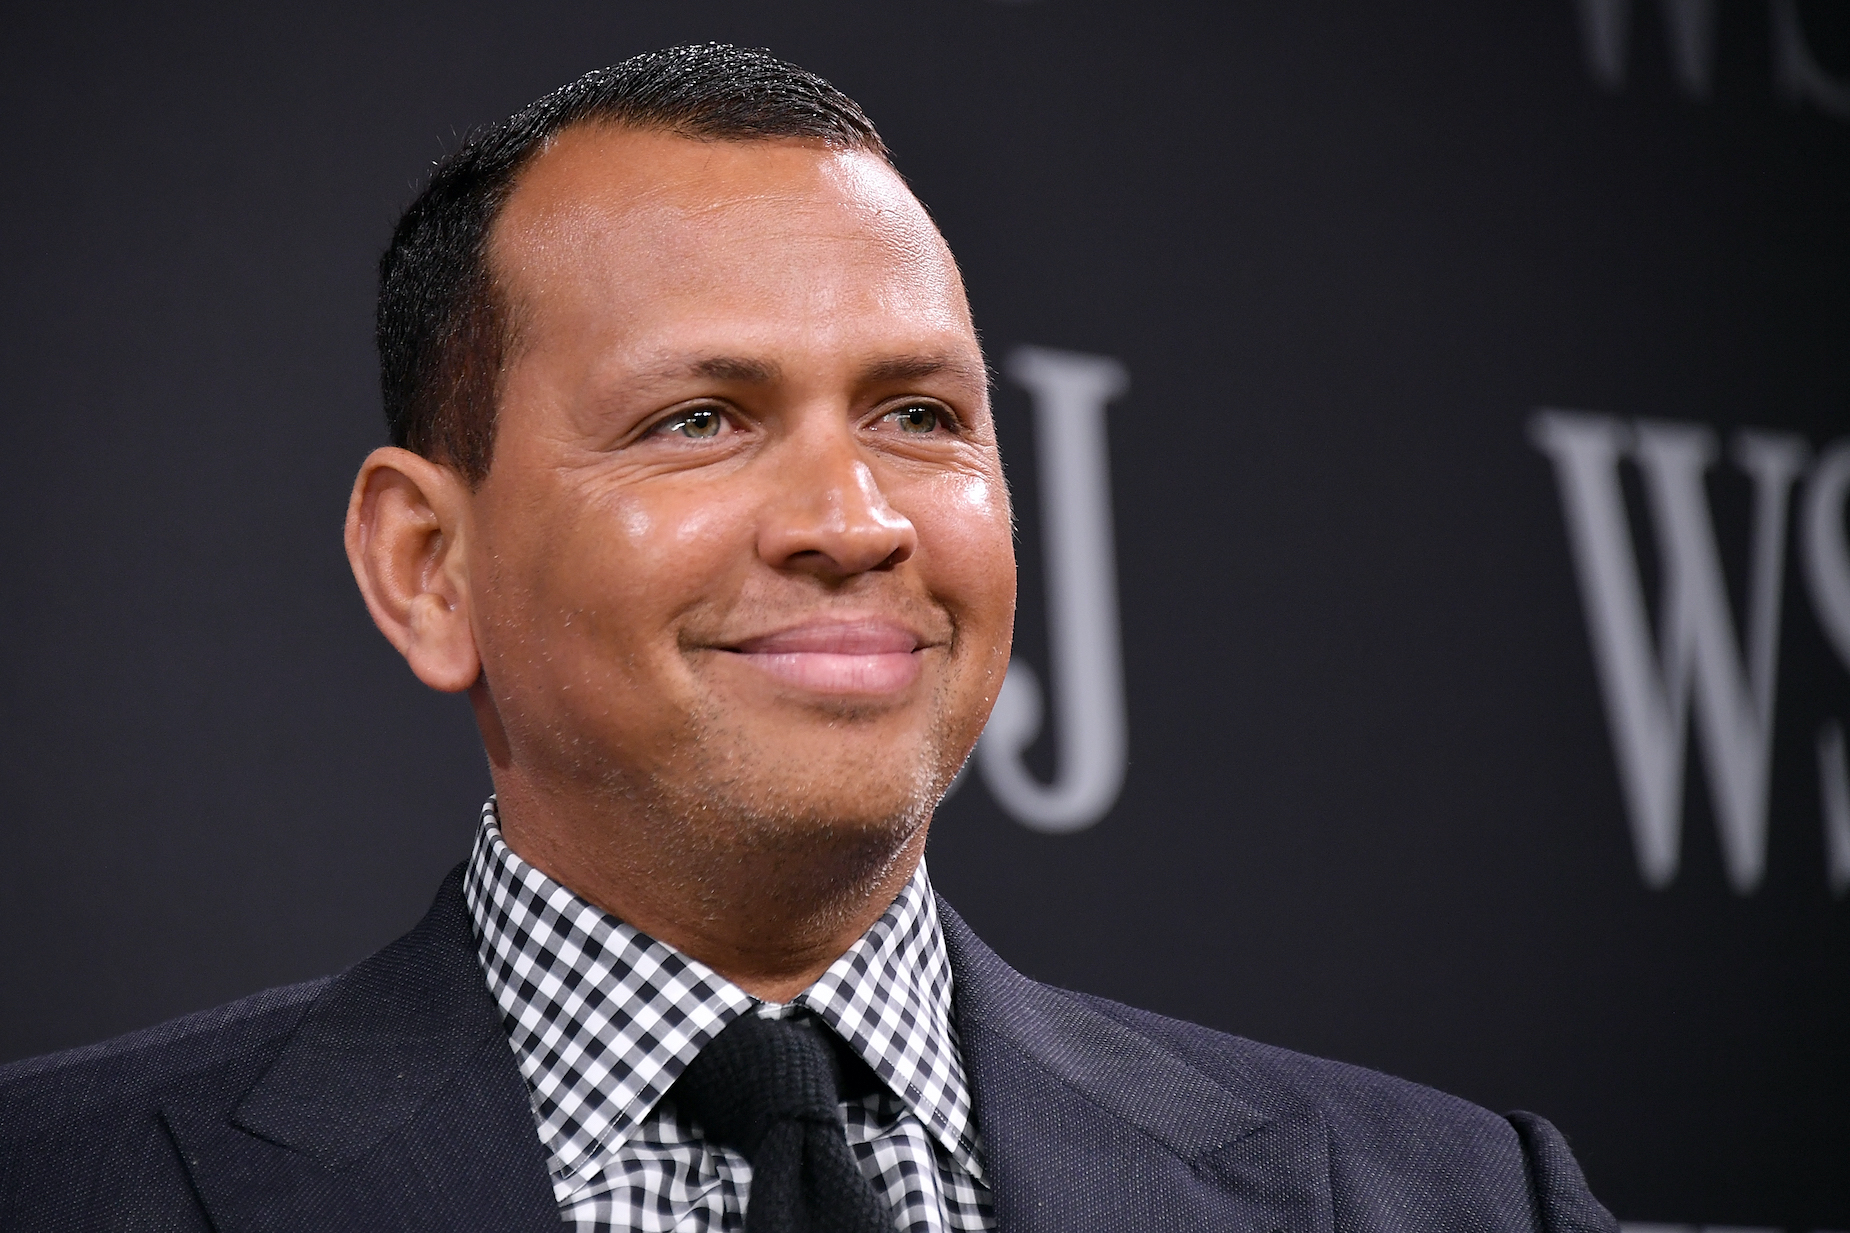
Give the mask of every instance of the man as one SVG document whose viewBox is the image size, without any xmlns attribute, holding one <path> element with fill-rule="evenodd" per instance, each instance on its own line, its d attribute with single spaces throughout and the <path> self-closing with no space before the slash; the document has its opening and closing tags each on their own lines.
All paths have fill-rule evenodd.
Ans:
<svg viewBox="0 0 1850 1233">
<path fill-rule="evenodd" d="M 339 976 L 265 994 L 120 1040 L 0 1070 L 0 1224 L 9 1229 L 641 1229 L 645 1230 L 1612 1229 L 1555 1130 L 1533 1115 L 1496 1116 L 1429 1090 L 1035 984 L 1007 968 L 932 894 L 921 858 L 931 813 L 980 733 L 1008 664 L 1015 586 L 1009 505 L 988 408 L 986 371 L 953 257 L 857 106 L 816 77 L 759 53 L 709 45 L 646 55 L 572 83 L 476 138 L 440 165 L 383 259 L 378 332 L 392 444 L 365 460 L 348 510 L 347 551 L 371 614 L 423 682 L 470 698 L 495 779 L 474 848 L 415 931 Z"/>
</svg>

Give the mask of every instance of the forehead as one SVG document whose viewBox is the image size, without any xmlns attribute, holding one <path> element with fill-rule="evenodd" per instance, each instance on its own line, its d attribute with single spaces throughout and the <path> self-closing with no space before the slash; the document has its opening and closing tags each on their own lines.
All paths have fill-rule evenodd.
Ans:
<svg viewBox="0 0 1850 1233">
<path fill-rule="evenodd" d="M 638 342 L 663 329 L 729 334 L 724 343 L 736 347 L 740 333 L 802 333 L 814 346 L 842 346 L 871 331 L 974 335 L 955 262 L 926 212 L 895 172 L 878 156 L 805 141 L 698 141 L 671 134 L 602 126 L 572 129 L 559 136 L 523 173 L 491 236 L 491 259 L 502 286 L 527 326 L 576 334 L 595 325 Z"/>
</svg>

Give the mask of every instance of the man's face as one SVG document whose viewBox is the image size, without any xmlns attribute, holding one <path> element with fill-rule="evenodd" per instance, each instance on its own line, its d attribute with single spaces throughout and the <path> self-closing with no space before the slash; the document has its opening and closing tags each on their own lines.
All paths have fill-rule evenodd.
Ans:
<svg viewBox="0 0 1850 1233">
<path fill-rule="evenodd" d="M 490 249 L 517 328 L 503 385 L 492 468 L 471 502 L 470 615 L 493 709 L 513 763 L 557 788 L 576 783 L 721 828 L 872 828 L 922 822 L 980 731 L 1003 678 L 1011 640 L 1015 576 L 1009 508 L 988 406 L 985 373 L 958 272 L 936 228 L 901 181 L 879 158 L 796 142 L 709 142 L 604 127 L 569 130 L 525 172 L 497 224 Z"/>
</svg>

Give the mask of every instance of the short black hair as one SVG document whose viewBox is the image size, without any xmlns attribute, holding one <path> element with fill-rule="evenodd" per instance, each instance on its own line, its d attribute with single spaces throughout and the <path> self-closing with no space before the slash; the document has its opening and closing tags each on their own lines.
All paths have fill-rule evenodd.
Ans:
<svg viewBox="0 0 1850 1233">
<path fill-rule="evenodd" d="M 709 43 L 652 51 L 585 75 L 474 134 L 437 164 L 426 187 L 404 213 L 381 260 L 376 329 L 385 417 L 392 443 L 456 468 L 472 486 L 486 477 L 492 458 L 501 370 L 508 351 L 510 322 L 488 258 L 490 231 L 524 167 L 558 134 L 579 124 L 600 123 L 679 134 L 697 140 L 741 141 L 805 138 L 889 158 L 885 145 L 860 106 L 823 79 L 764 50 Z"/>
</svg>

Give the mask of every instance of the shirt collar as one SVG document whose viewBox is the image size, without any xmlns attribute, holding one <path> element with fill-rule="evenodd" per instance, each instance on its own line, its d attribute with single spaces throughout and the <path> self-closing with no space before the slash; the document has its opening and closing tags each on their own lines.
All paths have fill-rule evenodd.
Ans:
<svg viewBox="0 0 1850 1233">
<path fill-rule="evenodd" d="M 730 1021 L 759 1001 L 698 961 L 603 912 L 522 860 L 504 843 L 492 796 L 486 804 L 463 884 L 487 984 L 499 1007 L 534 1107 L 556 1184 L 565 1184 L 627 1141 L 688 1064 Z M 830 1025 L 906 1105 L 960 1166 L 982 1178 L 961 1048 L 951 1021 L 951 972 L 929 880 L 922 864 L 884 915 L 808 989 L 792 1000 Z"/>
</svg>

